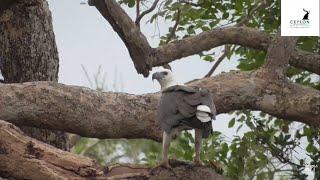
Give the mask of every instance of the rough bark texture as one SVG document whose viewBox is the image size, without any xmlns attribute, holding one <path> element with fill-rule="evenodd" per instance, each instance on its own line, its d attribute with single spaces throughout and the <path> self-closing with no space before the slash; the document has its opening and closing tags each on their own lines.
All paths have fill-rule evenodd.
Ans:
<svg viewBox="0 0 320 180">
<path fill-rule="evenodd" d="M 176 161 L 172 162 L 173 166 L 172 170 L 157 168 L 153 169 L 149 168 L 124 166 L 110 167 L 106 167 L 102 168 L 97 165 L 90 159 L 61 150 L 24 135 L 17 127 L 0 119 L 0 177 L 20 179 L 24 179 L 41 180 L 45 179 L 49 180 L 64 179 L 143 179 L 190 179 L 194 180 L 199 179 L 223 179 L 214 170 L 208 167 L 198 167 Z"/>
<path fill-rule="evenodd" d="M 281 37 L 279 32 L 270 45 L 267 52 L 266 62 L 263 68 L 261 69 L 265 72 L 264 76 L 268 77 L 273 80 L 275 81 L 279 79 L 279 78 L 286 79 L 285 73 L 289 65 L 290 55 L 293 54 L 298 37 Z"/>
<path fill-rule="evenodd" d="M 0 14 L 0 56 L 1 70 L 5 83 L 11 83 L 35 81 L 57 81 L 58 77 L 58 69 L 59 61 L 57 49 L 55 42 L 55 37 L 53 31 L 51 15 L 47 2 L 43 0 L 19 0 L 10 2 L 6 1 L 0 2 L 0 6 L 2 7 Z M 54 132 L 46 130 L 30 128 L 23 128 L 23 130 L 31 136 L 63 149 L 68 150 L 67 137 L 65 133 L 56 131 Z"/>
<path fill-rule="evenodd" d="M 75 179 L 89 177 L 101 177 L 105 176 L 101 169 L 98 169 L 92 160 L 58 149 L 24 135 L 17 127 L 9 123 L 0 120 L 0 176 L 5 177 L 12 177 L 18 179 L 69 179 Z"/>
<path fill-rule="evenodd" d="M 106 138 L 145 138 L 157 140 L 161 139 L 160 127 L 155 120 L 155 111 L 159 98 L 159 94 L 131 95 L 132 94 L 107 92 L 105 93 L 99 92 L 85 88 L 63 85 L 51 82 L 31 82 L 29 83 L 5 85 L 0 87 L 0 118 L 18 125 L 25 125 L 60 130 L 70 132 L 89 137 Z M 203 79 L 192 83 L 192 85 L 209 88 L 213 95 L 218 113 L 222 113 L 229 112 L 233 110 L 246 109 L 261 110 L 277 117 L 306 123 L 315 126 L 320 127 L 319 114 L 320 116 L 320 95 L 319 91 L 286 81 L 280 82 L 275 82 L 268 78 L 264 79 L 260 78 L 261 72 L 253 72 L 249 73 L 237 72 L 232 72 L 209 78 Z"/>
<path fill-rule="evenodd" d="M 318 50 L 318 53 L 313 53 L 305 52 L 297 50 L 298 51 L 293 52 L 293 54 L 290 59 L 290 65 L 294 66 L 294 67 L 307 70 L 316 74 L 320 75 L 320 50 Z M 319 42 L 320 44 L 320 41 Z"/>
<path fill-rule="evenodd" d="M 209 50 L 215 47 L 227 44 L 235 44 L 255 49 L 267 51 L 268 47 L 271 42 L 272 38 L 271 36 L 257 29 L 245 27 L 229 27 L 216 29 L 183 39 L 174 41 L 162 46 L 155 48 L 151 48 L 144 36 L 136 26 L 134 26 L 134 22 L 130 18 L 120 7 L 115 0 L 89 0 L 91 6 L 95 6 L 124 41 L 129 51 L 137 71 L 147 77 L 152 67 L 164 65 L 181 58 L 197 54 L 203 51 Z M 311 54 L 304 57 L 305 53 L 297 51 L 291 55 L 290 64 L 296 67 L 304 69 L 315 73 L 320 74 L 320 54 Z M 133 54 L 136 50 L 140 54 Z"/>
</svg>

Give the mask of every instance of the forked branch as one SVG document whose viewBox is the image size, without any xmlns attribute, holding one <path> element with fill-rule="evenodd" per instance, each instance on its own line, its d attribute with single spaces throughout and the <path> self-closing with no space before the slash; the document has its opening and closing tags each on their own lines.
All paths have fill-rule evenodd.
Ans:
<svg viewBox="0 0 320 180">
<path fill-rule="evenodd" d="M 210 77 L 214 72 L 220 64 L 227 56 L 230 50 L 230 46 L 229 45 L 225 45 L 224 51 L 223 53 L 218 59 L 210 70 L 205 76 L 204 78 Z"/>
<path fill-rule="evenodd" d="M 276 77 L 285 77 L 285 73 L 287 69 L 289 66 L 289 61 L 291 56 L 295 50 L 295 48 L 298 37 L 283 37 L 280 35 L 280 31 L 270 44 L 267 53 L 266 59 L 266 63 L 262 69 L 264 71 L 267 73 L 266 76 L 271 77 L 269 76 Z"/>
<path fill-rule="evenodd" d="M 135 21 L 135 24 L 138 26 L 140 26 L 140 22 L 143 17 L 153 11 L 156 7 L 159 1 L 160 0 L 155 0 L 150 8 L 144 11 L 138 16 L 137 17 Z"/>
</svg>

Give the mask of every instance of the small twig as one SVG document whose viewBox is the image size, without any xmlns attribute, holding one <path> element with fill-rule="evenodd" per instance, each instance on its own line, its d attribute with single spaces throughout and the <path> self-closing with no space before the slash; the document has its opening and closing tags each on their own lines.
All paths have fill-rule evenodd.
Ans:
<svg viewBox="0 0 320 180">
<path fill-rule="evenodd" d="M 265 0 L 261 0 L 259 1 L 258 1 L 255 7 L 252 7 L 254 8 L 250 11 L 248 13 L 240 22 L 235 25 L 235 26 L 239 26 L 237 27 L 245 25 L 252 17 L 253 14 L 260 8 L 266 4 Z"/>
<path fill-rule="evenodd" d="M 181 13 L 180 9 L 178 9 L 177 14 L 176 20 L 174 26 L 173 26 L 167 39 L 166 40 L 165 44 L 166 42 L 166 44 L 170 42 L 171 40 L 175 35 L 176 30 L 179 24 L 180 18 L 180 11 Z M 166 64 L 162 65 L 163 68 L 168 69 L 172 71 L 172 69 L 170 65 L 169 64 Z"/>
<path fill-rule="evenodd" d="M 84 66 L 85 65 L 81 64 L 82 69 L 84 72 L 87 79 L 89 83 L 91 88 L 93 88 L 93 84 L 87 70 Z"/>
<path fill-rule="evenodd" d="M 208 73 L 206 74 L 204 78 L 210 77 L 214 72 L 220 64 L 228 54 L 230 49 L 230 46 L 229 45 L 225 45 L 224 52 L 215 63 Z"/>
<path fill-rule="evenodd" d="M 136 0 L 136 17 L 137 19 L 140 15 L 140 0 Z"/>
<path fill-rule="evenodd" d="M 181 12 L 179 8 L 177 11 L 177 15 L 174 26 L 172 28 L 168 37 L 166 41 L 166 44 L 170 42 L 171 40 L 175 35 L 175 33 L 179 24 L 180 18 L 180 14 Z"/>
<path fill-rule="evenodd" d="M 138 16 L 137 17 L 135 23 L 139 28 L 140 26 L 140 22 L 143 17 L 147 14 L 153 11 L 156 7 L 159 1 L 160 0 L 155 0 L 151 7 L 145 11 L 143 12 Z"/>
</svg>

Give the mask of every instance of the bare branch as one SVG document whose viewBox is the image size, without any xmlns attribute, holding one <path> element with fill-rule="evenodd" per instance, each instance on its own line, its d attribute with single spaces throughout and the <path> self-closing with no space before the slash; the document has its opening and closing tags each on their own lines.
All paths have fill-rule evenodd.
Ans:
<svg viewBox="0 0 320 180">
<path fill-rule="evenodd" d="M 140 24 L 140 22 L 143 17 L 154 10 L 156 7 L 159 1 L 160 0 L 155 0 L 150 8 L 140 14 L 136 19 L 135 23 L 138 27 Z"/>
<path fill-rule="evenodd" d="M 140 0 L 136 0 L 136 20 L 140 15 Z"/>
<path fill-rule="evenodd" d="M 207 51 L 215 47 L 227 44 L 234 44 L 259 50 L 267 51 L 268 48 L 271 41 L 271 37 L 265 33 L 257 29 L 245 27 L 224 27 L 226 28 L 215 29 L 211 31 L 207 32 L 203 32 L 197 35 L 179 40 L 174 41 L 162 46 L 158 47 L 155 54 L 157 57 L 152 66 L 160 66 L 163 64 L 171 62 L 189 56 L 200 53 L 203 51 Z M 289 59 L 290 64 L 295 66 L 309 71 L 315 73 L 320 74 L 319 65 L 320 67 L 320 55 L 316 53 L 303 53 L 297 50 L 292 53 Z"/>
<path fill-rule="evenodd" d="M 235 44 L 244 46 L 256 49 L 264 50 L 268 45 L 270 41 L 270 37 L 266 34 L 256 29 L 244 27 L 226 27 L 224 28 L 214 29 L 214 30 L 203 32 L 197 35 L 179 40 L 173 41 L 165 45 L 161 46 L 156 49 L 157 61 L 154 62 L 153 66 L 158 66 L 165 63 L 168 63 L 175 60 L 192 55 L 197 54 L 203 51 L 207 51 L 215 47 L 227 44 Z"/>
<path fill-rule="evenodd" d="M 230 50 L 230 47 L 227 45 L 225 45 L 224 52 L 215 63 L 208 73 L 206 74 L 204 78 L 210 77 L 214 72 L 216 69 L 225 58 L 228 54 Z"/>
<path fill-rule="evenodd" d="M 0 87 L 0 119 L 19 125 L 30 126 L 59 130 L 73 133 L 88 137 L 105 138 L 145 138 L 157 140 L 161 139 L 160 125 L 155 120 L 155 114 L 159 98 L 159 94 L 134 95 L 123 93 L 105 92 L 107 93 L 99 92 L 85 88 L 63 85 L 51 82 L 32 82 L 20 84 L 5 84 Z M 289 120 L 302 122 L 313 126 L 320 127 L 320 122 L 319 118 L 320 112 L 320 95 L 319 91 L 289 82 L 280 83 L 276 81 L 269 81 L 269 77 L 261 78 L 255 73 L 235 72 L 231 72 L 193 82 L 189 85 L 195 85 L 201 87 L 207 88 L 212 92 L 218 113 L 225 113 L 233 110 L 246 109 L 259 110 L 277 117 Z M 285 88 L 286 93 L 283 92 Z"/>
</svg>

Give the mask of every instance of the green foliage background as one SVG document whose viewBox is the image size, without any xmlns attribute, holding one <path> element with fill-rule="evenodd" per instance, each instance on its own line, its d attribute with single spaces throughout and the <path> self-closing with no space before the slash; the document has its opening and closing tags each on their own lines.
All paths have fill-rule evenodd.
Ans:
<svg viewBox="0 0 320 180">
<path fill-rule="evenodd" d="M 215 131 L 213 136 L 205 141 L 201 157 L 206 164 L 214 167 L 219 172 L 233 179 L 293 179 L 307 179 L 306 169 L 313 171 L 314 179 L 320 179 L 320 131 L 307 125 L 276 118 L 261 112 L 246 110 L 231 112 L 234 117 L 227 122 L 230 129 L 235 129 L 237 134 L 232 137 L 226 137 L 223 133 Z M 161 45 L 177 39 L 180 39 L 217 28 L 239 24 L 260 29 L 272 35 L 278 31 L 280 23 L 280 0 L 210 0 L 184 1 L 165 0 L 159 2 L 158 6 L 147 22 L 152 25 L 162 23 L 179 24 L 172 37 L 173 26 L 159 38 Z M 125 163 L 143 164 L 155 166 L 161 157 L 161 144 L 147 140 L 102 140 L 81 138 L 73 149 L 73 152 L 85 155 L 97 160 L 101 165 L 108 165 L 120 162 Z M 229 45 L 230 50 L 225 60 L 237 61 L 239 70 L 244 71 L 255 70 L 264 64 L 265 52 L 234 45 Z M 181 134 L 173 143 L 170 150 L 170 157 L 191 161 L 194 153 L 194 142 L 193 133 L 188 131 Z M 295 82 L 320 90 L 319 77 L 309 72 L 290 67 L 287 73 L 288 78 Z M 298 48 L 306 52 L 320 53 L 319 37 L 304 37 L 299 39 Z M 99 69 L 91 82 L 89 75 L 85 72 L 94 89 L 102 90 L 109 90 L 120 91 L 116 88 L 106 89 L 105 84 L 106 79 Z M 204 52 L 198 55 L 201 60 L 216 62 L 213 54 Z M 136 0 L 121 0 L 122 5 L 126 8 L 135 8 Z M 153 1 L 140 0 L 143 4 L 150 7 Z"/>
</svg>

